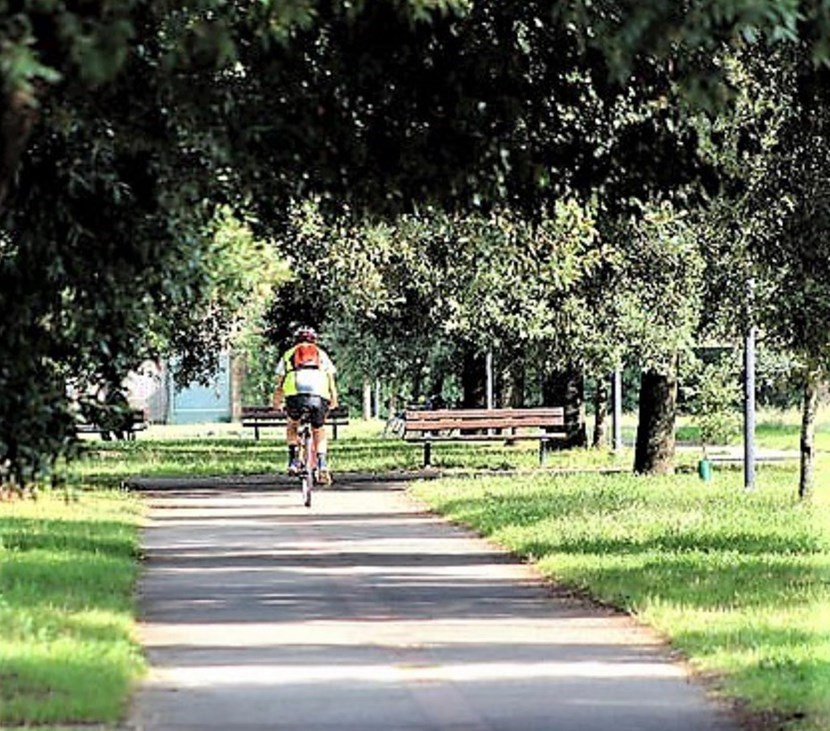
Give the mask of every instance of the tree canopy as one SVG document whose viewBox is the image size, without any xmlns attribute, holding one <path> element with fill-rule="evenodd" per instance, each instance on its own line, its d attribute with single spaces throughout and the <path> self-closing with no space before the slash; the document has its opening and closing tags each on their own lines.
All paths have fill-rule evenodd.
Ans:
<svg viewBox="0 0 830 731">
<path fill-rule="evenodd" d="M 235 288 L 222 285 L 224 248 L 216 245 L 216 213 L 222 205 L 246 221 L 252 240 L 278 239 L 291 229 L 291 209 L 304 200 L 315 199 L 323 215 L 372 224 L 342 245 L 343 274 L 371 278 L 373 269 L 397 276 L 398 283 L 373 319 L 382 338 L 411 319 L 396 297 L 431 305 L 424 327 L 437 321 L 476 347 L 504 341 L 516 330 L 517 311 L 544 334 L 553 313 L 530 311 L 530 293 L 561 293 L 560 325 L 592 332 L 582 303 L 615 261 L 603 258 L 608 236 L 578 235 L 568 250 L 568 228 L 595 217 L 606 232 L 653 206 L 694 207 L 717 195 L 732 179 L 724 156 L 708 154 L 695 109 L 715 110 L 735 97 L 725 58 L 743 48 L 797 49 L 805 69 L 821 69 L 830 55 L 830 29 L 823 3 L 769 0 L 634 3 L 446 0 L 347 1 L 277 0 L 255 4 L 125 2 L 76 5 L 0 0 L 0 263 L 3 353 L 0 362 L 0 469 L 23 480 L 67 447 L 72 421 L 64 391 L 67 376 L 114 384 L 144 357 L 175 349 L 191 355 L 194 372 L 210 350 L 234 329 Z M 425 233 L 430 257 L 382 244 L 393 229 L 396 243 L 420 240 L 424 210 L 438 211 Z M 438 290 L 428 275 L 405 278 L 422 262 L 458 270 L 457 282 Z M 504 254 L 528 284 L 523 289 L 479 266 Z M 236 286 L 249 288 L 244 254 Z M 510 309 L 488 306 L 496 294 L 510 300 Z M 557 248 L 544 250 L 552 225 Z M 487 305 L 474 314 L 471 302 Z"/>
</svg>

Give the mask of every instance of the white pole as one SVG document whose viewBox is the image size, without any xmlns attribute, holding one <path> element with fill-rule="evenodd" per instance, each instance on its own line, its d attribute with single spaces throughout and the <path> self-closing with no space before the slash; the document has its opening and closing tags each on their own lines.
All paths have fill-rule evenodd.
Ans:
<svg viewBox="0 0 830 731">
<path fill-rule="evenodd" d="M 756 459 L 755 448 L 755 328 L 750 325 L 745 338 L 744 363 L 744 381 L 745 391 L 744 405 L 745 409 L 744 418 L 744 486 L 746 491 L 753 491 L 755 484 L 755 463 Z"/>
<path fill-rule="evenodd" d="M 488 351 L 486 358 L 486 405 L 487 409 L 494 409 L 494 387 L 493 364 L 493 356 L 492 351 Z"/>
<path fill-rule="evenodd" d="M 371 399 L 372 401 L 371 383 L 368 377 L 364 377 L 363 384 L 363 401 L 362 408 L 364 420 L 368 420 L 371 418 L 372 408 Z"/>
</svg>

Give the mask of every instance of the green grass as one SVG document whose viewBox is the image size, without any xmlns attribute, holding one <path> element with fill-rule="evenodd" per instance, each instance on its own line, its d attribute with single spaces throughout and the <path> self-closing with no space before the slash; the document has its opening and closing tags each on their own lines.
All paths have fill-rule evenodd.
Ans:
<svg viewBox="0 0 830 731">
<path fill-rule="evenodd" d="M 266 429 L 260 441 L 252 439 L 252 432 L 234 424 L 197 425 L 155 426 L 132 442 L 103 442 L 94 437 L 87 438 L 88 455 L 73 467 L 73 474 L 80 480 L 98 485 L 114 485 L 136 474 L 161 477 L 263 474 L 285 469 L 284 429 Z M 353 420 L 349 426 L 340 428 L 338 440 L 330 439 L 330 460 L 334 471 L 382 472 L 392 470 L 416 470 L 422 465 L 422 447 L 393 437 L 380 439 L 383 422 Z M 531 441 L 509 446 L 497 443 L 477 444 L 437 443 L 433 445 L 433 465 L 446 470 L 535 469 L 538 465 L 538 444 Z M 761 412 L 758 417 L 756 439 L 759 450 L 797 450 L 799 446 L 799 416 L 797 412 Z M 630 446 L 617 455 L 608 450 L 574 450 L 550 453 L 545 460 L 549 467 L 629 470 L 634 459 Z M 825 410 L 819 416 L 816 441 L 818 450 L 830 451 L 830 411 Z M 699 456 L 698 451 L 678 451 L 676 462 L 681 469 L 693 470 Z M 678 441 L 696 443 L 699 432 L 682 418 L 678 430 Z M 631 444 L 637 431 L 630 415 L 625 415 L 622 435 L 627 444 Z M 736 437 L 732 445 L 741 443 Z"/>
<path fill-rule="evenodd" d="M 155 427 L 150 434 L 129 442 L 104 442 L 93 438 L 86 441 L 87 453 L 72 468 L 73 478 L 89 484 L 115 485 L 135 475 L 169 477 L 267 474 L 285 469 L 287 460 L 284 430 L 266 429 L 262 439 L 254 440 L 251 434 L 231 425 L 217 425 L 225 428 L 206 429 L 204 425 L 196 425 L 189 432 L 183 427 Z M 380 438 L 383 423 L 355 421 L 346 428 L 341 428 L 338 440 L 329 439 L 329 456 L 332 467 L 336 472 L 379 472 L 421 469 L 424 448 L 418 443 L 407 443 L 396 437 Z M 538 467 L 538 442 L 526 441 L 509 446 L 499 443 L 468 444 L 436 443 L 432 449 L 434 466 L 447 470 L 463 470 L 534 469 Z M 549 453 L 545 460 L 549 466 L 561 468 L 629 468 L 633 458 L 629 450 L 618 456 L 607 450 L 576 450 Z"/>
<path fill-rule="evenodd" d="M 755 711 L 770 710 L 776 719 L 808 714 L 791 727 L 800 731 L 830 728 L 830 564 L 830 489 L 827 461 L 820 464 L 815 504 L 810 507 L 795 503 L 796 465 L 760 468 L 756 493 L 743 494 L 741 468 L 717 465 L 712 483 L 703 484 L 691 473 L 699 453 L 693 450 L 677 455 L 687 474 L 649 479 L 630 476 L 631 452 L 576 450 L 549 454 L 549 468 L 590 471 L 579 475 L 538 470 L 537 444 L 525 442 L 515 446 L 440 444 L 433 446 L 433 460 L 449 478 L 417 487 L 419 496 L 535 562 L 551 576 L 634 613 L 666 635 L 703 672 L 715 674 L 729 697 L 746 698 Z M 271 429 L 260 442 L 233 424 L 152 429 L 132 443 L 107 443 L 90 438 L 86 457 L 72 465 L 67 476 L 79 500 L 64 502 L 62 492 L 42 494 L 41 500 L 0 503 L 0 726 L 27 724 L 53 728 L 72 723 L 116 723 L 146 665 L 134 636 L 133 590 L 138 568 L 137 528 L 142 507 L 135 497 L 113 489 L 133 476 L 192 476 L 262 474 L 285 468 L 283 431 Z M 330 455 L 335 471 L 380 472 L 420 468 L 422 446 L 379 437 L 382 423 L 355 421 L 331 442 Z M 759 447 L 797 447 L 798 419 L 759 424 Z"/>
<path fill-rule="evenodd" d="M 703 483 L 692 475 L 652 478 L 629 475 L 561 475 L 460 477 L 417 484 L 415 494 L 452 519 L 464 523 L 538 565 L 546 575 L 633 614 L 662 633 L 701 672 L 716 678 L 718 687 L 729 698 L 742 699 L 754 713 L 771 713 L 777 729 L 830 729 L 830 465 L 826 459 L 821 466 L 821 484 L 813 505 L 800 505 L 794 498 L 795 468 L 761 468 L 756 492 L 744 494 L 739 471 L 720 471 L 713 483 Z"/>
<path fill-rule="evenodd" d="M 144 659 L 134 637 L 134 585 L 137 573 L 137 528 L 140 505 L 130 496 L 104 492 L 79 494 L 76 500 L 65 501 L 62 493 L 41 494 L 40 499 L 0 503 L 0 725 L 116 722 L 122 715 L 133 684 L 144 670 Z"/>
<path fill-rule="evenodd" d="M 287 462 L 286 445 L 275 439 L 262 440 L 213 438 L 196 441 L 180 440 L 146 440 L 124 443 L 102 443 L 94 445 L 72 468 L 73 476 L 87 483 L 105 485 L 116 484 L 136 474 L 145 476 L 168 477 L 262 474 L 284 470 Z M 421 469 L 424 450 L 420 444 L 405 443 L 400 440 L 363 437 L 345 437 L 329 443 L 329 457 L 333 470 L 343 472 L 378 472 Z M 433 444 L 433 465 L 445 469 L 535 469 L 538 465 L 538 443 L 522 442 L 512 446 L 495 443 L 470 445 L 449 443 Z M 629 450 L 618 456 L 607 450 L 575 450 L 550 453 L 546 458 L 546 465 L 553 467 L 629 468 L 632 458 Z"/>
</svg>

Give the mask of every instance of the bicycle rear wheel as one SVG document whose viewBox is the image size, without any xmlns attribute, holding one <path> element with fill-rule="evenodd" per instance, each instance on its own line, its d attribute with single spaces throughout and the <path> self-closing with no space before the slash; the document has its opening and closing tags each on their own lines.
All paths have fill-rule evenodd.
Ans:
<svg viewBox="0 0 830 731">
<path fill-rule="evenodd" d="M 302 494 L 304 507 L 311 507 L 313 485 L 314 481 L 314 469 L 313 446 L 311 430 L 307 429 L 303 436 L 303 441 L 302 446 L 304 454 L 303 465 L 301 476 L 302 480 Z"/>
</svg>

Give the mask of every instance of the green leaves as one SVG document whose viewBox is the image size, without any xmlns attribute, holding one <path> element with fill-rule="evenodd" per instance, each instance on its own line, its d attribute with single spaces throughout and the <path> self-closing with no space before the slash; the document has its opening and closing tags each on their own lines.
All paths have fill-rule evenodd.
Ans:
<svg viewBox="0 0 830 731">
<path fill-rule="evenodd" d="M 686 408 L 692 416 L 692 423 L 698 427 L 702 446 L 729 444 L 740 433 L 739 408 L 742 396 L 740 365 L 740 352 L 730 349 L 719 352 L 705 360 L 690 354 L 681 359 L 681 390 Z"/>
<path fill-rule="evenodd" d="M 667 203 L 646 206 L 643 218 L 626 230 L 630 238 L 626 247 L 623 280 L 626 284 L 621 304 L 627 339 L 640 362 L 652 370 L 663 372 L 675 352 L 691 347 L 694 341 L 701 313 L 703 288 L 702 277 L 704 262 L 693 222 L 686 213 Z"/>
<path fill-rule="evenodd" d="M 16 89 L 31 96 L 33 91 L 33 83 L 40 79 L 48 83 L 55 83 L 62 78 L 57 70 L 41 64 L 32 46 L 31 36 L 25 35 L 16 39 L 10 38 L 0 45 L 0 75 L 7 89 Z"/>
<path fill-rule="evenodd" d="M 80 78 L 93 87 L 110 81 L 118 75 L 127 59 L 128 45 L 134 35 L 133 23 L 124 18 L 117 18 L 97 24 L 87 31 L 80 20 L 72 16 L 66 16 L 64 20 L 64 27 L 61 32 L 73 37 L 70 55 L 71 59 L 78 67 Z"/>
<path fill-rule="evenodd" d="M 0 197 L 13 190 L 2 219 L 3 289 L 10 314 L 0 331 L 14 346 L 0 363 L 4 389 L 26 394 L 58 452 L 65 440 L 60 426 L 61 380 L 68 373 L 115 384 L 137 360 L 171 345 L 194 356 L 183 361 L 193 373 L 277 284 L 281 285 L 272 315 L 284 329 L 298 301 L 307 317 L 340 332 L 370 332 L 370 341 L 354 358 L 377 372 L 420 367 L 416 359 L 452 357 L 433 347 L 437 337 L 452 337 L 469 349 L 544 347 L 558 359 L 606 369 L 630 347 L 646 362 L 690 341 L 701 306 L 701 242 L 682 213 L 723 187 L 735 194 L 709 222 L 710 252 L 767 239 L 757 233 L 773 229 L 820 247 L 822 208 L 800 203 L 822 188 L 766 185 L 782 178 L 820 180 L 824 165 L 803 155 L 792 169 L 775 148 L 793 124 L 786 108 L 796 82 L 781 71 L 799 33 L 805 59 L 820 60 L 828 32 L 824 3 L 768 0 L 594 3 L 503 3 L 468 0 L 262 1 L 242 6 L 213 0 L 178 3 L 129 0 L 73 7 L 37 0 L 0 19 L 0 73 L 4 92 L 30 95 L 3 120 Z M 679 89 L 706 95 L 731 85 L 730 113 L 712 121 L 677 106 Z M 0 457 L 23 463 L 46 442 L 20 441 L 10 426 Z M 782 52 L 735 60 L 727 49 L 775 41 Z M 801 251 L 770 249 L 768 262 L 787 259 L 781 275 L 797 276 Z M 18 403 L 2 394 L 0 414 L 13 425 Z M 291 265 L 293 279 L 287 283 L 271 240 Z M 792 134 L 793 148 L 812 149 L 807 138 Z M 792 297 L 791 325 L 805 331 Z M 632 221 L 632 199 L 650 202 Z M 819 285 L 800 288 L 820 304 Z M 713 233 L 733 213 L 741 223 Z M 292 213 L 292 200 L 316 202 Z M 42 404 L 34 383 L 48 383 Z M 376 366 L 381 349 L 396 356 Z M 228 205 L 217 222 L 217 203 Z M 34 105 L 43 108 L 34 128 Z"/>
</svg>

